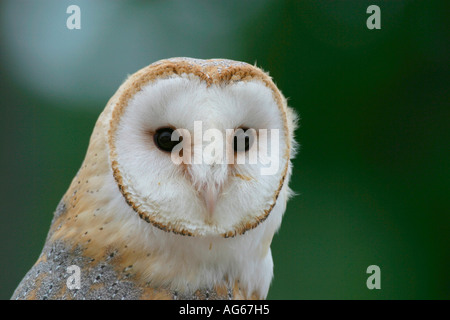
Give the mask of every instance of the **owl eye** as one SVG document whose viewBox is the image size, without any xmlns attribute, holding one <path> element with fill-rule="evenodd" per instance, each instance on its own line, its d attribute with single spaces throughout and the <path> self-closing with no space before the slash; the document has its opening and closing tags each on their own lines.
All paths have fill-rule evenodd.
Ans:
<svg viewBox="0 0 450 320">
<path fill-rule="evenodd" d="M 174 131 L 172 128 L 166 128 L 161 128 L 156 131 L 154 135 L 154 141 L 157 147 L 161 150 L 167 152 L 171 152 L 176 145 L 182 140 L 182 137 L 179 137 L 179 139 L 174 141 L 173 142 L 171 138 Z"/>
<path fill-rule="evenodd" d="M 245 151 L 249 150 L 253 143 L 254 138 L 250 129 L 244 128 L 240 128 L 236 130 L 234 137 L 234 141 L 233 145 L 235 153 L 236 152 Z"/>
</svg>

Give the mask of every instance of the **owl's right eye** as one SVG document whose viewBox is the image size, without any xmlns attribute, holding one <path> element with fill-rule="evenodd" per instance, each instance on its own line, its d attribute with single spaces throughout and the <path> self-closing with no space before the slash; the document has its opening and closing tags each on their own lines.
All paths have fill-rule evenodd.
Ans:
<svg viewBox="0 0 450 320">
<path fill-rule="evenodd" d="M 165 127 L 167 128 L 161 128 L 156 131 L 154 135 L 154 141 L 157 147 L 161 150 L 167 152 L 171 152 L 176 145 L 182 140 L 182 137 L 179 137 L 179 139 L 174 141 L 172 141 L 172 133 L 175 131 L 171 128 Z"/>
</svg>

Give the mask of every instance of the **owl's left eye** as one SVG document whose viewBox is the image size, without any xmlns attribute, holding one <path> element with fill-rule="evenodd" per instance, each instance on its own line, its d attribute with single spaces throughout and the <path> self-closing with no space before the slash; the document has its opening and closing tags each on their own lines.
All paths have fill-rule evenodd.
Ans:
<svg viewBox="0 0 450 320">
<path fill-rule="evenodd" d="M 154 135 L 154 141 L 157 147 L 161 150 L 167 152 L 171 152 L 176 145 L 182 140 L 182 137 L 179 137 L 179 139 L 174 141 L 172 141 L 172 133 L 175 131 L 171 128 L 166 127 L 168 128 L 161 128 L 156 131 Z"/>
<path fill-rule="evenodd" d="M 254 137 L 252 133 L 253 129 L 244 128 L 240 128 L 235 132 L 233 144 L 234 150 L 235 152 L 244 151 L 248 151 L 252 145 L 253 143 Z"/>
</svg>

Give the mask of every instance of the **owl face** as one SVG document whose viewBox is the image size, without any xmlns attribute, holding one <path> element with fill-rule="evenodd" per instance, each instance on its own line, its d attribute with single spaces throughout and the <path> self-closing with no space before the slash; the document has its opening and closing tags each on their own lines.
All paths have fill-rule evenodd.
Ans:
<svg viewBox="0 0 450 320">
<path fill-rule="evenodd" d="M 117 184 L 128 204 L 146 221 L 161 229 L 185 235 L 198 236 L 234 236 L 256 227 L 269 216 L 289 173 L 292 133 L 288 129 L 288 113 L 284 98 L 267 75 L 255 67 L 241 63 L 222 73 L 229 62 L 222 60 L 213 60 L 209 63 L 180 59 L 173 59 L 151 65 L 126 81 L 126 90 L 119 91 L 109 124 L 109 142 L 111 169 Z"/>
</svg>

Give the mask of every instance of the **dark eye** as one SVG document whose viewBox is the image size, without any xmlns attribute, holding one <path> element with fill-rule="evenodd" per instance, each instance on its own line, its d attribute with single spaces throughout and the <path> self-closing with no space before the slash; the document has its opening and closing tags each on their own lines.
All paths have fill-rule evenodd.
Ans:
<svg viewBox="0 0 450 320">
<path fill-rule="evenodd" d="M 179 139 L 174 141 L 173 142 L 171 138 L 174 131 L 172 128 L 160 128 L 155 132 L 154 137 L 154 141 L 157 147 L 161 150 L 167 152 L 171 152 L 176 145 L 182 140 L 182 137 L 179 137 Z"/>
<path fill-rule="evenodd" d="M 234 141 L 233 145 L 234 149 L 235 152 L 244 151 L 248 151 L 252 145 L 253 143 L 254 137 L 252 134 L 252 130 L 245 128 L 240 128 L 235 131 L 234 137 Z"/>
</svg>

